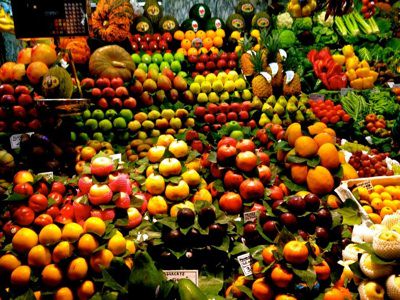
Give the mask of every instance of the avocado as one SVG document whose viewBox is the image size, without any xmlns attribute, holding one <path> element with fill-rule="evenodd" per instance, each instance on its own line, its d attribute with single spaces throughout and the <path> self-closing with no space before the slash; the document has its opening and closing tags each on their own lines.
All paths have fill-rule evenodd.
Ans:
<svg viewBox="0 0 400 300">
<path fill-rule="evenodd" d="M 186 20 L 182 22 L 180 30 L 181 29 L 183 31 L 194 30 L 192 31 L 196 32 L 201 28 L 199 28 L 200 26 L 199 22 L 194 19 L 186 19 Z"/>
<path fill-rule="evenodd" d="M 239 31 L 241 32 L 245 30 L 245 19 L 240 14 L 234 13 L 229 16 L 226 22 L 227 29 L 228 29 L 231 31 Z"/>
<path fill-rule="evenodd" d="M 255 14 L 255 8 L 251 1 L 249 0 L 240 0 L 235 8 L 235 12 L 238 14 L 242 15 L 246 21 L 246 23 L 250 23 L 252 19 Z"/>
<path fill-rule="evenodd" d="M 199 3 L 192 6 L 189 12 L 189 17 L 198 21 L 198 22 L 202 22 L 207 20 L 211 18 L 211 13 L 210 9 L 207 5 L 203 3 Z"/>
<path fill-rule="evenodd" d="M 163 15 L 163 7 L 158 4 L 158 0 L 146 0 L 144 6 L 144 11 L 143 15 L 147 18 L 149 19 L 152 24 L 152 25 L 157 26 L 159 22 Z"/>
<path fill-rule="evenodd" d="M 165 15 L 167 16 L 162 17 L 160 21 L 159 22 L 158 27 L 161 33 L 167 32 L 174 33 L 175 31 L 179 29 L 179 24 L 175 17 L 169 15 Z"/>
<path fill-rule="evenodd" d="M 214 31 L 218 29 L 225 29 L 225 24 L 223 20 L 219 18 L 215 17 L 213 18 L 212 18 L 207 21 L 206 22 L 205 26 L 205 30 L 214 30 Z"/>
<path fill-rule="evenodd" d="M 270 17 L 267 12 L 261 11 L 257 13 L 256 13 L 253 18 L 251 23 L 253 29 L 257 29 L 261 30 L 270 27 L 271 23 L 271 21 Z"/>
<path fill-rule="evenodd" d="M 138 33 L 143 35 L 149 33 L 147 34 L 152 34 L 153 32 L 153 26 L 149 19 L 145 17 L 139 17 L 135 19 L 132 25 L 131 30 L 134 33 Z"/>
</svg>

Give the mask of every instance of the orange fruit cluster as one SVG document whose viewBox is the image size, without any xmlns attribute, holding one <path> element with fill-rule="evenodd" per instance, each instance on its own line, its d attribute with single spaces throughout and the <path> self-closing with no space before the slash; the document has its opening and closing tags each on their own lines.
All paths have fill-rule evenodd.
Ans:
<svg viewBox="0 0 400 300">
<path fill-rule="evenodd" d="M 174 39 L 180 42 L 180 47 L 177 51 L 189 56 L 194 55 L 205 54 L 209 52 L 218 53 L 219 49 L 223 46 L 224 42 L 225 32 L 223 29 L 217 29 L 216 31 L 212 30 L 202 31 L 204 30 L 199 30 L 196 32 L 189 30 L 185 32 L 179 30 L 174 33 Z"/>
</svg>

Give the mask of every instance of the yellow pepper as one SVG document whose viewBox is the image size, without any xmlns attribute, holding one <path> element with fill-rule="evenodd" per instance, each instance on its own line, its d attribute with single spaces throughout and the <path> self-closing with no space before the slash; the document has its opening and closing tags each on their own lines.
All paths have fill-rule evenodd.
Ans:
<svg viewBox="0 0 400 300">
<path fill-rule="evenodd" d="M 370 67 L 369 64 L 366 60 L 362 60 L 360 63 L 360 67 L 363 68 L 369 68 Z"/>
<path fill-rule="evenodd" d="M 369 77 L 362 78 L 363 86 L 364 89 L 369 89 L 373 88 L 374 84 L 374 78 L 371 76 L 367 76 Z"/>
<path fill-rule="evenodd" d="M 350 69 L 350 70 L 346 72 L 346 76 L 348 77 L 349 81 L 353 81 L 353 80 L 357 79 L 357 75 L 355 70 L 354 69 Z"/>
<path fill-rule="evenodd" d="M 354 89 L 358 90 L 362 90 L 363 88 L 363 79 L 360 78 L 350 81 L 350 86 Z"/>
<path fill-rule="evenodd" d="M 348 58 L 347 57 L 346 64 L 346 70 L 355 69 L 357 69 L 358 68 L 359 60 L 357 56 L 353 56 Z"/>
<path fill-rule="evenodd" d="M 378 79 L 379 73 L 375 71 L 370 71 L 370 76 L 372 76 L 374 81 L 374 82 Z"/>
<path fill-rule="evenodd" d="M 354 50 L 352 45 L 346 45 L 342 48 L 343 56 L 344 54 L 346 58 L 348 58 L 354 56 Z"/>
<path fill-rule="evenodd" d="M 360 67 L 355 71 L 357 75 L 357 77 L 359 77 L 364 78 L 368 76 L 370 76 L 370 68 L 368 67 Z"/>
<path fill-rule="evenodd" d="M 344 65 L 346 61 L 346 57 L 343 55 L 339 54 L 336 54 L 332 55 L 333 60 L 338 64 L 342 66 Z"/>
</svg>

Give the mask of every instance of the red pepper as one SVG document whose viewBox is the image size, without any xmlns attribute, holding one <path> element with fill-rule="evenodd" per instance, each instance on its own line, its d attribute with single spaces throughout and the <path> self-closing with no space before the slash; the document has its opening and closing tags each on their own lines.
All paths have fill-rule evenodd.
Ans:
<svg viewBox="0 0 400 300">
<path fill-rule="evenodd" d="M 317 55 L 318 55 L 318 51 L 316 49 L 312 49 L 308 54 L 307 57 L 309 61 L 313 64 L 315 63 Z"/>
<path fill-rule="evenodd" d="M 327 88 L 328 89 L 330 89 L 330 85 L 328 80 L 327 75 L 326 73 L 321 73 L 319 77 L 318 75 L 319 78 L 322 82 Z"/>
<path fill-rule="evenodd" d="M 318 54 L 317 59 L 321 59 L 324 60 L 328 58 L 332 58 L 330 51 L 330 49 L 326 47 L 327 48 L 324 48 L 318 52 Z"/>
<path fill-rule="evenodd" d="M 343 74 L 342 70 L 342 66 L 339 65 L 333 61 L 333 63 L 329 65 L 327 74 L 328 78 L 329 78 L 335 75 L 342 74 Z"/>
<path fill-rule="evenodd" d="M 329 78 L 329 83 L 331 91 L 332 90 L 340 90 L 341 88 L 345 88 L 347 85 L 347 76 L 343 73 L 339 74 L 336 74 Z"/>
</svg>

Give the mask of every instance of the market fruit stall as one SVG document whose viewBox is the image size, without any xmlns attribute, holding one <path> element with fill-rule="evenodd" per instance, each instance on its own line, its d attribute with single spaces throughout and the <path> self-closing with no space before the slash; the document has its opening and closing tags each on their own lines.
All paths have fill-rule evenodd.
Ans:
<svg viewBox="0 0 400 300">
<path fill-rule="evenodd" d="M 224 299 L 291 300 L 400 299 L 398 265 L 400 261 L 400 49 L 400 1 L 276 1 L 272 3 L 253 1 L 164 1 L 100 0 L 93 4 L 88 20 L 89 35 L 34 39 L 26 42 L 14 59 L 3 63 L 0 71 L 0 299 Z M 0 1 L 0 33 L 18 34 L 9 1 Z M 184 15 L 170 13 L 180 5 Z"/>
</svg>

